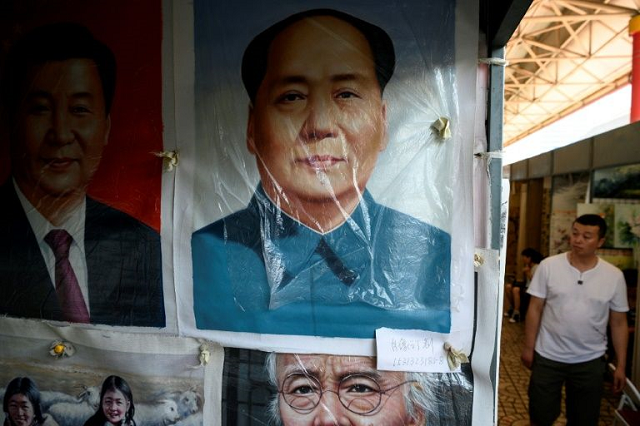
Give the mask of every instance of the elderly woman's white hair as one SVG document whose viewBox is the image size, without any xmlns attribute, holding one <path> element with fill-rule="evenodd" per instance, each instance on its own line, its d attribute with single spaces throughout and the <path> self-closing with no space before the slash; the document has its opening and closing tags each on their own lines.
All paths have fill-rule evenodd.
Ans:
<svg viewBox="0 0 640 426">
<path fill-rule="evenodd" d="M 406 381 L 414 381 L 408 390 L 404 395 L 405 408 L 408 415 L 415 419 L 424 418 L 426 423 L 428 418 L 436 418 L 440 417 L 439 408 L 444 401 L 445 395 L 440 394 L 439 390 L 442 386 L 440 380 L 442 376 L 438 374 L 434 375 L 419 373 L 406 373 Z M 268 377 L 269 382 L 277 391 L 279 388 L 276 369 L 277 365 L 277 354 L 273 352 L 267 355 L 265 362 L 265 367 Z M 279 409 L 279 394 L 275 393 L 269 403 L 269 410 L 271 418 L 273 424 L 280 426 L 282 425 Z"/>
</svg>

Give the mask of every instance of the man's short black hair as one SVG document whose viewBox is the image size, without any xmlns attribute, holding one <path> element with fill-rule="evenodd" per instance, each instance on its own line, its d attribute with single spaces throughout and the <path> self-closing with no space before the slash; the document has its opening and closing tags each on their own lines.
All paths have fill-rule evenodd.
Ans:
<svg viewBox="0 0 640 426">
<path fill-rule="evenodd" d="M 274 39 L 285 29 L 295 23 L 306 18 L 321 16 L 331 16 L 344 21 L 356 28 L 367 39 L 373 55 L 375 70 L 381 93 L 392 76 L 395 68 L 395 54 L 392 40 L 383 29 L 346 13 L 330 9 L 314 9 L 294 14 L 274 24 L 256 36 L 249 44 L 245 50 L 242 62 L 242 81 L 253 104 L 260 85 L 266 73 L 270 46 Z"/>
<path fill-rule="evenodd" d="M 538 264 L 544 259 L 544 257 L 541 253 L 534 249 L 530 247 L 524 249 L 521 253 L 522 256 L 525 256 L 531 258 L 532 262 Z"/>
<path fill-rule="evenodd" d="M 29 84 L 28 78 L 31 70 L 47 62 L 62 61 L 70 59 L 90 59 L 96 64 L 103 90 L 106 113 L 110 112 L 115 91 L 116 73 L 116 63 L 114 54 L 106 45 L 94 38 L 90 31 L 83 26 L 75 23 L 57 23 L 38 27 L 29 32 L 16 42 L 10 50 L 6 58 L 2 76 L 0 93 L 3 105 L 9 120 L 14 120 L 20 104 L 23 100 Z"/>
<path fill-rule="evenodd" d="M 586 214 L 577 218 L 574 223 L 578 223 L 582 225 L 591 226 L 599 226 L 599 238 L 604 238 L 606 234 L 607 230 L 607 225 L 604 219 L 600 216 L 596 214 Z"/>
</svg>

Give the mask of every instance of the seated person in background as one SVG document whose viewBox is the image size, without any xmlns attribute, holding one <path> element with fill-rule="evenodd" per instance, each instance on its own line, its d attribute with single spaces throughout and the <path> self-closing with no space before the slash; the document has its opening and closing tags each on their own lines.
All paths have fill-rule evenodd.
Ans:
<svg viewBox="0 0 640 426">
<path fill-rule="evenodd" d="M 59 23 L 38 28 L 27 34 L 12 47 L 3 70 L 1 92 L 4 124 L 9 131 L 11 177 L 0 186 L 0 197 L 3 207 L 0 212 L 0 314 L 20 317 L 115 325 L 164 327 L 165 321 L 161 266 L 160 238 L 157 232 L 130 216 L 88 197 L 87 188 L 100 163 L 111 129 L 110 109 L 115 91 L 116 64 L 114 55 L 108 47 L 94 38 L 87 29 L 77 24 Z"/>
<path fill-rule="evenodd" d="M 513 286 L 518 283 L 515 282 L 515 277 L 513 274 L 505 275 L 504 283 L 504 293 L 503 312 L 503 316 L 510 318 L 513 313 L 514 304 L 513 299 Z"/>
<path fill-rule="evenodd" d="M 15 377 L 8 385 L 4 393 L 3 406 L 3 410 L 6 416 L 4 426 L 58 426 L 58 423 L 48 415 L 42 413 L 40 393 L 34 381 L 27 377 Z"/>
<path fill-rule="evenodd" d="M 428 329 L 445 333 L 450 331 L 450 235 L 440 229 L 375 202 L 365 187 L 387 142 L 386 104 L 381 95 L 396 66 L 392 41 L 382 29 L 345 13 L 323 9 L 298 13 L 276 23 L 254 38 L 243 54 L 242 78 L 250 99 L 246 141 L 248 150 L 255 155 L 261 181 L 248 207 L 194 232 L 192 239 L 195 320 L 198 328 L 279 334 L 295 334 L 373 338 L 376 327 Z"/>
<path fill-rule="evenodd" d="M 515 283 L 512 289 L 512 296 L 514 309 L 509 321 L 511 323 L 519 322 L 526 314 L 526 309 L 527 303 L 521 303 L 524 301 L 524 297 L 528 297 L 526 291 L 540 262 L 544 259 L 544 256 L 536 250 L 532 248 L 526 248 L 521 253 L 524 265 L 522 271 L 525 280 L 524 283 L 520 282 Z M 525 292 L 524 296 L 520 294 L 522 288 Z M 522 313 L 521 312 L 521 307 L 523 308 Z"/>
</svg>

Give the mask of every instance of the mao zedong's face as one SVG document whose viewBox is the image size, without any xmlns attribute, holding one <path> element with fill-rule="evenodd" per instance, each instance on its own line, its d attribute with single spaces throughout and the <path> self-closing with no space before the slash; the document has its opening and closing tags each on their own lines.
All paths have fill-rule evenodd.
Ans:
<svg viewBox="0 0 640 426">
<path fill-rule="evenodd" d="M 403 396 L 411 384 L 406 382 L 404 373 L 396 372 L 384 372 L 376 370 L 372 359 L 367 357 L 283 354 L 278 356 L 276 364 L 276 375 L 280 392 L 278 406 L 281 419 L 285 426 L 349 425 L 353 426 L 376 425 L 397 426 L 418 424 L 422 419 L 413 419 L 407 413 Z M 358 414 L 352 411 L 364 411 L 366 414 Z"/>
<path fill-rule="evenodd" d="M 334 17 L 320 16 L 299 21 L 284 29 L 272 42 L 269 52 L 267 70 L 250 111 L 247 136 L 249 150 L 255 155 L 265 191 L 272 197 L 294 201 L 313 202 L 357 200 L 374 168 L 379 152 L 386 147 L 386 110 L 376 76 L 371 49 L 365 37 L 353 26 Z"/>
<path fill-rule="evenodd" d="M 73 194 L 84 195 L 87 186 L 98 167 L 109 134 L 110 120 L 106 112 L 101 80 L 94 62 L 88 59 L 69 59 L 45 63 L 32 70 L 29 85 L 18 111 L 17 129 L 12 140 L 12 161 L 13 175 L 24 194 L 31 200 L 39 200 L 46 196 L 57 197 Z"/>
</svg>

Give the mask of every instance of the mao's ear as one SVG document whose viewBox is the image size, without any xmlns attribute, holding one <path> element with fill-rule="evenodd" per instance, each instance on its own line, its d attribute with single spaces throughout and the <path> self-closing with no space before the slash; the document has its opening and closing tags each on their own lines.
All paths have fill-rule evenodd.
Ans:
<svg viewBox="0 0 640 426">
<path fill-rule="evenodd" d="M 380 117 L 383 127 L 384 125 L 382 139 L 379 151 L 381 151 L 385 150 L 388 144 L 388 138 L 389 140 L 388 132 L 387 109 L 387 105 L 386 101 L 383 100 L 381 108 L 381 117 Z"/>
<path fill-rule="evenodd" d="M 604 243 L 606 239 L 607 238 L 603 237 L 599 239 L 597 247 L 600 248 Z"/>
<path fill-rule="evenodd" d="M 246 136 L 246 141 L 248 150 L 251 154 L 256 155 L 256 150 L 254 136 L 255 133 L 254 128 L 254 120 L 253 105 L 250 103 L 249 108 L 247 125 Z"/>
</svg>

